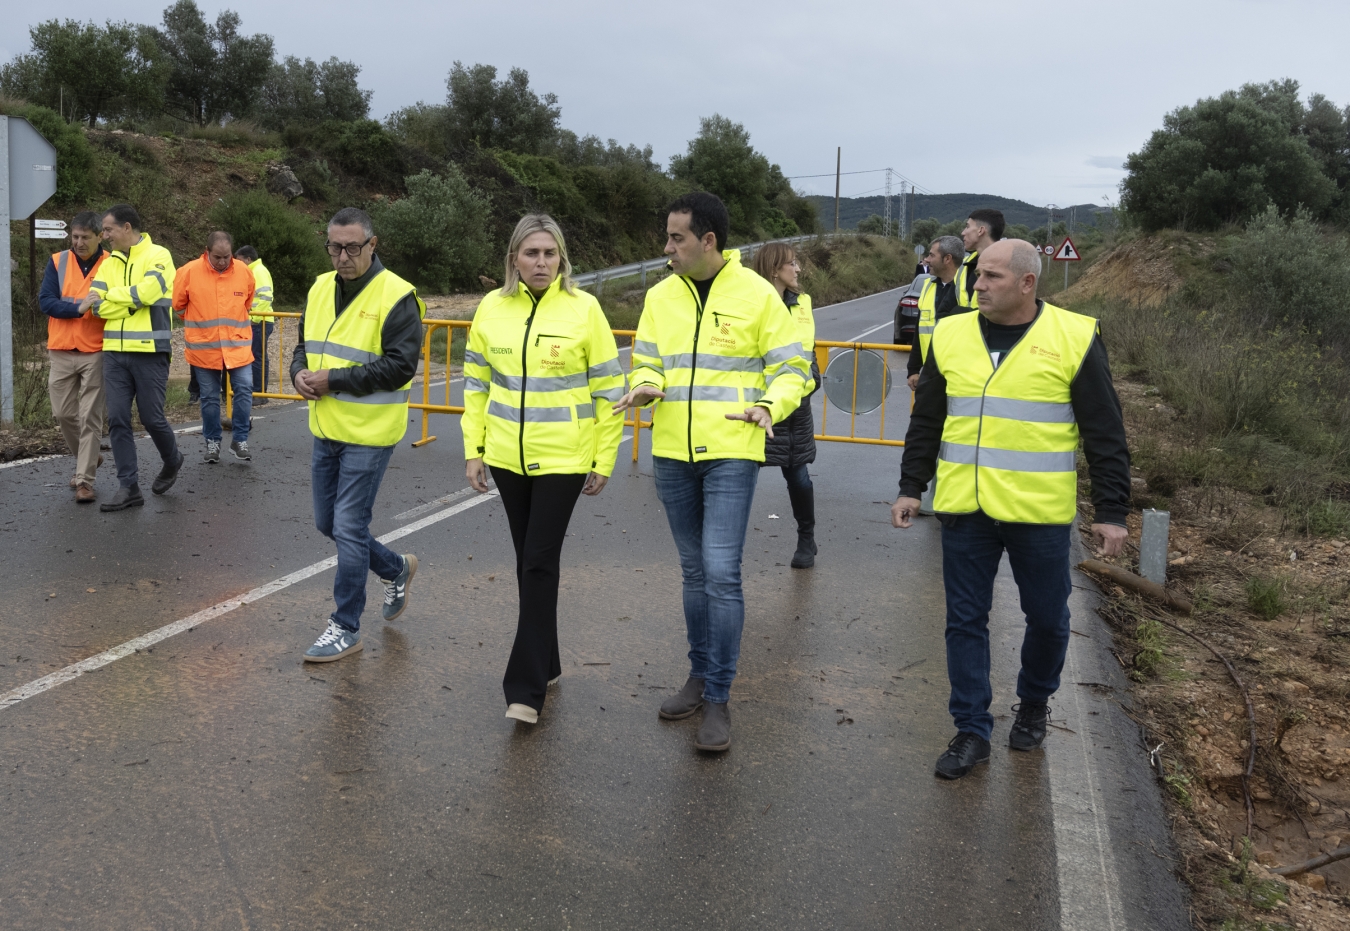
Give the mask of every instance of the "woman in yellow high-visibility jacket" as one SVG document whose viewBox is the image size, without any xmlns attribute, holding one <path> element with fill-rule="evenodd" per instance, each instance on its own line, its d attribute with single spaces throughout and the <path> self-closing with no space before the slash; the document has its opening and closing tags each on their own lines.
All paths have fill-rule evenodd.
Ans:
<svg viewBox="0 0 1350 931">
<path fill-rule="evenodd" d="M 613 471 L 624 420 L 610 408 L 625 394 L 625 380 L 613 334 L 596 299 L 573 285 L 563 234 L 551 216 L 533 213 L 520 220 L 511 238 L 505 263 L 505 284 L 485 297 L 476 311 L 465 354 L 463 431 L 467 477 L 476 491 L 487 491 L 486 470 L 490 468 L 506 511 L 516 553 L 520 605 L 517 632 L 503 682 L 508 718 L 536 724 L 549 685 L 562 674 L 556 629 L 561 547 L 579 494 L 598 495 Z"/>
</svg>

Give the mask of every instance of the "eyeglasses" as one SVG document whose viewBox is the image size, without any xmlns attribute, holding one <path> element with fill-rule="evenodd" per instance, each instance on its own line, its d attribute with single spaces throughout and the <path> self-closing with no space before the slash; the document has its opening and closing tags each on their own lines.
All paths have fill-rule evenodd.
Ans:
<svg viewBox="0 0 1350 931">
<path fill-rule="evenodd" d="M 795 259 L 791 260 L 791 261 L 783 263 L 783 267 L 794 267 L 800 269 L 801 267 L 800 262 Z"/>
<path fill-rule="evenodd" d="M 330 242 L 325 243 L 326 250 L 331 257 L 338 257 L 345 251 L 348 256 L 354 257 L 360 254 L 363 249 L 370 243 L 372 237 L 360 243 L 342 244 L 338 244 Z"/>
</svg>

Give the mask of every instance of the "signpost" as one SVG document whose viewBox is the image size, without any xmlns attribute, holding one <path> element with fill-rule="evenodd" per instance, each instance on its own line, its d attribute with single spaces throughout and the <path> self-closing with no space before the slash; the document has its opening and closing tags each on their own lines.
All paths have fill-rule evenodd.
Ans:
<svg viewBox="0 0 1350 931">
<path fill-rule="evenodd" d="M 29 218 L 56 190 L 56 150 L 30 123 L 21 118 L 0 116 L 0 229 L 7 238 L 0 252 L 0 422 L 12 424 L 15 414 L 12 303 L 12 258 L 8 235 L 12 218 Z"/>
<path fill-rule="evenodd" d="M 1064 240 L 1055 252 L 1053 256 L 1053 261 L 1064 262 L 1065 279 L 1064 288 L 1068 289 L 1068 275 L 1069 265 L 1066 263 L 1081 261 L 1081 256 L 1072 241 L 1070 237 L 1066 236 Z"/>
</svg>

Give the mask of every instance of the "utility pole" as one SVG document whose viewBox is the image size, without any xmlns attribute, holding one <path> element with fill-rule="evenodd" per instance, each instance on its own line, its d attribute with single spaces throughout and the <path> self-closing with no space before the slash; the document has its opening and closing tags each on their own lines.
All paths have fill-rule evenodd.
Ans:
<svg viewBox="0 0 1350 931">
<path fill-rule="evenodd" d="M 912 234 L 913 223 L 916 222 L 915 191 L 915 187 L 912 182 L 910 186 L 908 220 L 909 218 L 909 230 Z"/>
<path fill-rule="evenodd" d="M 835 207 L 834 230 L 837 234 L 839 230 L 840 196 L 841 158 L 842 148 L 837 146 L 836 186 Z"/>
<path fill-rule="evenodd" d="M 885 192 L 883 236 L 890 237 L 892 213 L 891 206 L 892 180 L 892 169 L 888 168 L 885 171 Z"/>
<path fill-rule="evenodd" d="M 900 193 L 900 213 L 898 225 L 898 236 L 902 239 L 906 238 L 908 225 L 907 222 L 908 218 L 906 208 L 906 195 L 902 181 Z"/>
</svg>

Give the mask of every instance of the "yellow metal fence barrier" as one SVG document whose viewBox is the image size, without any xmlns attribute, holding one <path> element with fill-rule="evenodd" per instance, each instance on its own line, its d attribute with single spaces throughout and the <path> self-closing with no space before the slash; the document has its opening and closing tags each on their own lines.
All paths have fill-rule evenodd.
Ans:
<svg viewBox="0 0 1350 931">
<path fill-rule="evenodd" d="M 463 415 L 464 406 L 450 404 L 451 368 L 456 331 L 463 330 L 465 341 L 472 321 L 428 319 L 423 321 L 425 331 L 422 346 L 422 400 L 410 402 L 409 408 L 421 411 L 421 436 L 411 444 L 420 447 L 435 441 L 438 437 L 429 433 L 429 419 L 432 414 Z M 857 413 L 850 414 L 848 435 L 832 435 L 827 430 L 829 401 L 823 403 L 820 430 L 815 436 L 816 440 L 902 447 L 905 441 L 885 438 L 886 399 L 883 395 L 880 411 L 880 429 L 878 437 L 859 437 L 856 432 Z M 291 400 L 304 400 L 300 394 L 282 391 L 287 367 L 285 320 L 302 318 L 300 312 L 277 312 L 257 315 L 282 323 L 276 329 L 278 340 L 277 390 L 254 390 L 255 397 Z M 891 351 L 909 352 L 908 345 L 853 342 L 817 341 L 815 347 L 817 363 L 822 373 L 828 368 L 830 349 L 876 350 L 883 353 L 883 360 L 889 370 Z M 643 410 L 632 410 L 625 415 L 625 426 L 633 430 L 632 462 L 639 459 L 640 431 L 652 429 L 649 407 L 646 418 Z M 612 330 L 622 349 L 631 349 L 636 330 Z M 435 372 L 433 367 L 441 363 L 433 358 L 433 347 L 439 338 L 445 348 L 442 373 Z M 436 374 L 444 377 L 435 387 L 444 387 L 443 401 L 433 403 L 431 393 Z M 858 358 L 855 354 L 853 370 L 853 393 L 856 407 Z M 226 411 L 231 410 L 232 391 L 227 387 L 223 405 Z M 268 340 L 264 339 L 262 352 L 264 373 L 267 369 Z M 630 351 L 625 370 L 631 372 L 632 360 Z"/>
</svg>

